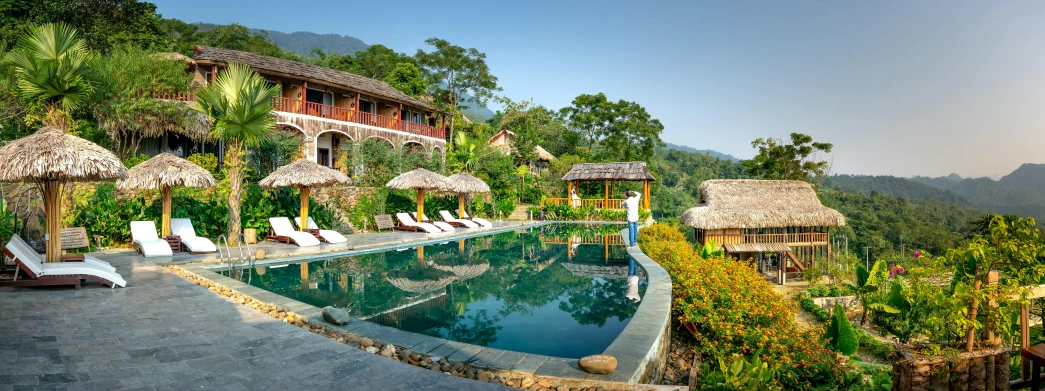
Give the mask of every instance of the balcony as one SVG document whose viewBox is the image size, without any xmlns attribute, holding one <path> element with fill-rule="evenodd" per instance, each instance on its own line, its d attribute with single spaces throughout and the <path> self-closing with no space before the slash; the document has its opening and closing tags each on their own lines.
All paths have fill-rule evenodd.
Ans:
<svg viewBox="0 0 1045 391">
<path fill-rule="evenodd" d="M 584 199 L 572 200 L 568 198 L 547 198 L 543 201 L 545 206 L 573 205 L 576 207 L 591 207 L 595 209 L 616 209 L 621 210 L 625 208 L 622 203 L 625 199 Z"/>
<path fill-rule="evenodd" d="M 356 123 L 428 137 L 439 139 L 445 139 L 445 129 L 386 116 L 364 112 L 358 112 L 351 109 L 277 96 L 272 98 L 272 106 L 277 111 L 306 115 L 339 121 Z M 192 93 L 176 93 L 174 94 L 158 94 L 153 97 L 159 99 L 192 102 L 196 99 Z"/>
<path fill-rule="evenodd" d="M 707 234 L 704 240 L 712 240 L 718 245 L 733 244 L 774 243 L 781 243 L 798 246 L 823 245 L 827 244 L 829 237 L 829 233 L 813 232 L 807 232 L 803 233 L 760 234 L 729 234 L 725 235 L 717 234 Z"/>
</svg>

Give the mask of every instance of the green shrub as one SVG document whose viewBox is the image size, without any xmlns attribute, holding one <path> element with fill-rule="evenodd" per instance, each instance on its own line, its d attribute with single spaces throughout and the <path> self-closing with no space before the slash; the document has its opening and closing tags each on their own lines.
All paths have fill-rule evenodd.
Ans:
<svg viewBox="0 0 1045 391">
<path fill-rule="evenodd" d="M 217 177 L 219 173 L 218 166 L 218 161 L 217 157 L 213 154 L 192 154 L 185 159 L 205 169 Z"/>
<path fill-rule="evenodd" d="M 732 361 L 728 364 L 721 358 L 717 359 L 717 368 L 713 369 L 708 363 L 703 364 L 701 368 L 699 389 L 710 391 L 723 391 L 740 390 L 745 391 L 768 390 L 780 390 L 781 386 L 776 379 L 776 371 L 759 358 L 761 352 L 756 352 L 749 363 L 743 356 L 733 356 Z"/>
<path fill-rule="evenodd" d="M 859 342 L 853 327 L 846 314 L 844 307 L 836 303 L 834 311 L 829 333 L 835 350 L 847 356 L 853 355 L 859 349 Z"/>
</svg>

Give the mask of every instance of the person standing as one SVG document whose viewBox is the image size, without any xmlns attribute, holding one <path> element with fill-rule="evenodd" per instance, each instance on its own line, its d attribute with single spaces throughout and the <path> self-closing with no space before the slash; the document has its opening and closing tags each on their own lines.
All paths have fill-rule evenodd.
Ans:
<svg viewBox="0 0 1045 391">
<path fill-rule="evenodd" d="M 629 246 L 633 247 L 637 245 L 637 227 L 639 216 L 638 209 L 641 196 L 638 192 L 630 191 L 627 192 L 628 198 L 621 203 L 626 207 L 629 233 Z"/>
</svg>

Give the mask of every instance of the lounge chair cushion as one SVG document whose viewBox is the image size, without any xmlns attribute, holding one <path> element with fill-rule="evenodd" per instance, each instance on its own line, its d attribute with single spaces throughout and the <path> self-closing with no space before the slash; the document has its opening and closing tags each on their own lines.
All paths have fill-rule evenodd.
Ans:
<svg viewBox="0 0 1045 391">
<path fill-rule="evenodd" d="M 216 252 L 217 248 L 213 242 L 206 238 L 197 236 L 190 219 L 184 218 L 173 218 L 171 221 L 171 228 L 172 234 L 180 236 L 182 244 L 186 246 L 190 252 L 199 253 L 212 252 Z"/>
<path fill-rule="evenodd" d="M 332 230 L 328 230 L 320 229 L 312 217 L 308 217 L 308 222 L 309 226 L 308 229 L 319 229 L 319 235 L 325 240 L 329 243 L 342 243 L 347 242 L 347 238 L 340 233 Z M 300 227 L 300 217 L 296 217 L 294 220 L 296 224 Z"/>
<path fill-rule="evenodd" d="M 468 228 L 478 228 L 479 226 L 478 224 L 472 221 L 468 220 L 458 219 L 454 218 L 450 212 L 444 210 L 439 212 L 439 215 L 443 221 L 448 223 L 455 224 L 460 224 Z"/>
<path fill-rule="evenodd" d="M 483 227 L 486 228 L 492 227 L 492 223 L 484 219 L 475 217 L 471 217 L 465 211 L 461 217 L 464 219 L 467 219 L 477 223 L 478 224 Z"/>
<path fill-rule="evenodd" d="M 447 223 L 439 221 L 434 221 L 429 219 L 427 215 L 422 215 L 420 220 L 417 219 L 417 212 L 410 212 L 417 222 L 422 223 L 430 224 L 435 226 L 441 230 L 447 232 L 451 232 L 455 230 L 453 226 Z"/>
<path fill-rule="evenodd" d="M 43 257 L 28 246 L 20 245 L 26 243 L 19 238 L 14 240 L 15 235 L 5 247 L 12 254 L 37 277 L 75 275 L 80 274 L 101 277 L 122 287 L 126 285 L 126 281 L 114 270 L 110 270 L 106 267 L 92 262 L 65 262 L 45 263 Z"/>
<path fill-rule="evenodd" d="M 301 247 L 316 246 L 320 244 L 320 241 L 311 234 L 306 232 L 298 231 L 294 230 L 288 218 L 284 217 L 273 217 L 269 219 L 272 230 L 275 235 L 288 237 Z"/>
<path fill-rule="evenodd" d="M 144 257 L 171 256 L 173 253 L 167 241 L 159 238 L 154 221 L 130 221 L 131 235 L 134 243 L 140 247 Z"/>
<path fill-rule="evenodd" d="M 420 223 L 415 221 L 412 216 L 406 213 L 397 213 L 396 216 L 399 221 L 401 225 L 412 227 L 417 227 L 422 229 L 428 233 L 437 233 L 444 231 L 434 225 L 426 223 Z"/>
</svg>

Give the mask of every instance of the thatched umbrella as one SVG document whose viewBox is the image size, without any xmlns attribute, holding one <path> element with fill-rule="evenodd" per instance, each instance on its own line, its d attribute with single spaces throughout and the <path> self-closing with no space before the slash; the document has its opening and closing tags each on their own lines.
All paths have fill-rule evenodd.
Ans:
<svg viewBox="0 0 1045 391">
<path fill-rule="evenodd" d="M 189 161 L 176 156 L 170 153 L 162 153 L 143 162 L 128 170 L 126 179 L 117 182 L 117 189 L 138 191 L 160 189 L 162 197 L 162 211 L 161 232 L 164 237 L 171 235 L 171 200 L 173 187 L 207 188 L 216 186 L 216 180 L 209 171 Z"/>
<path fill-rule="evenodd" d="M 81 138 L 66 133 L 59 128 L 47 126 L 28 136 L 11 142 L 0 148 L 0 182 L 34 182 L 43 189 L 45 205 L 47 241 L 46 246 L 46 262 L 61 262 L 60 217 L 60 195 L 64 184 L 68 182 L 100 181 L 126 178 L 127 171 L 121 161 L 109 150 Z"/>
<path fill-rule="evenodd" d="M 305 231 L 308 227 L 308 209 L 310 189 L 314 187 L 325 187 L 340 184 L 347 184 L 351 181 L 347 176 L 339 171 L 326 167 L 307 159 L 301 159 L 289 164 L 278 168 L 259 183 L 261 187 L 266 189 L 286 187 L 296 187 L 300 189 L 301 201 L 300 230 Z"/>
<path fill-rule="evenodd" d="M 421 168 L 399 175 L 386 184 L 386 187 L 403 190 L 417 190 L 417 219 L 422 219 L 424 215 L 424 196 L 426 191 L 443 192 L 448 192 L 453 191 L 453 187 L 447 178 L 437 173 Z"/>
<path fill-rule="evenodd" d="M 465 193 L 487 193 L 491 191 L 490 187 L 482 180 L 469 174 L 463 173 L 459 173 L 450 176 L 448 179 L 453 187 L 453 191 L 458 192 L 459 208 L 458 218 L 461 218 L 464 214 L 465 204 L 464 206 Z"/>
</svg>

